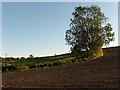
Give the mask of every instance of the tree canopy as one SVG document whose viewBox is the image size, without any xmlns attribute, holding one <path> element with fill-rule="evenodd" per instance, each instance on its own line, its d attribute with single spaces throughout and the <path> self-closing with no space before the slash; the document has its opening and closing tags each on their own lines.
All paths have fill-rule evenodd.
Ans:
<svg viewBox="0 0 120 90">
<path fill-rule="evenodd" d="M 65 39 L 67 43 L 67 44 L 71 46 L 71 51 L 74 53 L 81 53 L 86 52 L 87 56 L 89 56 L 95 54 L 100 50 L 103 45 L 109 45 L 110 42 L 115 40 L 114 35 L 115 35 L 113 31 L 112 33 L 112 28 L 110 23 L 108 22 L 109 20 L 109 18 L 105 16 L 105 15 L 101 10 L 101 8 L 95 5 L 93 5 L 89 7 L 87 6 L 82 7 L 82 6 L 75 7 L 75 11 L 72 13 L 73 17 L 73 19 L 70 19 L 71 23 L 70 24 L 70 29 L 68 30 L 66 30 L 66 34 Z"/>
<path fill-rule="evenodd" d="M 31 54 L 30 53 L 29 58 L 33 58 L 35 57 Z"/>
</svg>

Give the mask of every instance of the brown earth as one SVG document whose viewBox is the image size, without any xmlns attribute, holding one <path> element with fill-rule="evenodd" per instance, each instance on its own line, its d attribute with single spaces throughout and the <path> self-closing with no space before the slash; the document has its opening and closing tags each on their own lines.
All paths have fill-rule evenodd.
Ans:
<svg viewBox="0 0 120 90">
<path fill-rule="evenodd" d="M 104 56 L 92 61 L 85 63 L 80 63 L 72 65 L 58 67 L 49 69 L 37 70 L 30 71 L 24 72 L 20 72 L 5 74 L 2 75 L 2 87 L 6 88 L 10 87 L 17 88 L 118 88 L 118 54 L 120 55 L 118 52 L 118 47 L 113 47 L 115 48 L 109 48 L 103 49 L 104 51 Z"/>
</svg>

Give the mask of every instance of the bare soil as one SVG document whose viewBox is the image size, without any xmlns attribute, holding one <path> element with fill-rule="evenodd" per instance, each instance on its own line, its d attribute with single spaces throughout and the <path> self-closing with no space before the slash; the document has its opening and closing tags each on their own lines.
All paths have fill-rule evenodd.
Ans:
<svg viewBox="0 0 120 90">
<path fill-rule="evenodd" d="M 14 88 L 118 88 L 118 54 L 120 55 L 118 52 L 118 47 L 113 48 L 103 49 L 105 54 L 104 55 L 104 56 L 92 61 L 85 63 L 80 63 L 66 66 L 62 66 L 54 68 L 38 70 L 34 70 L 25 72 L 7 73 L 2 75 L 2 87 L 7 88 L 11 87 Z"/>
</svg>

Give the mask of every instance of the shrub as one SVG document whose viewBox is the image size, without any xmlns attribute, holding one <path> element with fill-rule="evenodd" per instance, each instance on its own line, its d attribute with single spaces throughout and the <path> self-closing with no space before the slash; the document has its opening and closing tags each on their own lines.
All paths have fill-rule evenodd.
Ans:
<svg viewBox="0 0 120 90">
<path fill-rule="evenodd" d="M 29 58 L 33 58 L 35 57 L 31 54 L 30 53 Z"/>
<path fill-rule="evenodd" d="M 75 62 L 77 60 L 74 59 L 72 60 L 71 61 L 71 62 Z"/>
<path fill-rule="evenodd" d="M 78 61 L 79 63 L 81 60 L 81 58 L 77 59 Z"/>
<path fill-rule="evenodd" d="M 64 65 L 65 64 L 70 64 L 72 62 L 68 61 L 65 61 Z"/>
<path fill-rule="evenodd" d="M 2 67 L 2 72 L 7 72 L 5 71 L 9 72 L 7 71 L 13 71 L 17 70 L 17 67 L 15 66 L 4 66 L 6 67 Z"/>
<path fill-rule="evenodd" d="M 2 72 L 5 72 L 7 69 L 7 67 L 5 66 L 3 67 L 2 68 Z"/>
<path fill-rule="evenodd" d="M 52 67 L 52 64 L 50 63 L 49 62 L 48 67 Z"/>
<path fill-rule="evenodd" d="M 24 57 L 20 57 L 22 58 L 18 59 L 23 61 L 27 58 Z"/>
<path fill-rule="evenodd" d="M 39 65 L 37 65 L 37 68 L 41 68 L 45 66 L 42 64 Z"/>
<path fill-rule="evenodd" d="M 44 66 L 47 66 L 47 63 L 45 63 Z"/>
<path fill-rule="evenodd" d="M 7 63 L 7 66 L 11 66 L 11 64 Z"/>
<path fill-rule="evenodd" d="M 58 66 L 58 62 L 54 62 L 53 65 L 54 66 Z"/>
<path fill-rule="evenodd" d="M 87 58 L 82 58 L 81 61 L 87 61 L 89 59 Z"/>
<path fill-rule="evenodd" d="M 17 66 L 17 69 L 20 71 L 28 70 L 28 66 Z"/>
<path fill-rule="evenodd" d="M 16 60 L 19 61 L 21 59 L 17 57 Z"/>
<path fill-rule="evenodd" d="M 56 62 L 59 64 L 57 65 L 62 65 L 62 62 L 60 61 Z"/>
<path fill-rule="evenodd" d="M 40 59 L 40 57 L 35 57 L 35 59 Z"/>
<path fill-rule="evenodd" d="M 36 65 L 31 65 L 33 66 L 29 66 L 30 69 L 36 68 Z"/>
</svg>

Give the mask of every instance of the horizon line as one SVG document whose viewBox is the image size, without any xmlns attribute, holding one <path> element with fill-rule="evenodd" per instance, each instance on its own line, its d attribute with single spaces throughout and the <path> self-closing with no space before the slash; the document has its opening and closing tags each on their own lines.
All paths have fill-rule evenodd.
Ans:
<svg viewBox="0 0 120 90">
<path fill-rule="evenodd" d="M 48 55 L 35 56 L 32 54 L 34 57 L 46 57 L 59 55 L 66 54 L 70 53 L 71 52 L 66 52 L 64 53 L 60 53 Z M 19 58 L 23 57 L 28 58 L 30 56 L 6 56 L 8 57 L 4 56 L 0 56 L 0 58 L 12 58 L 10 57 L 15 58 Z M 108 47 L 102 47 L 102 49 L 109 48 L 115 48 L 120 47 L 120 45 L 116 46 L 112 46 Z M 30 54 L 29 53 L 29 55 L 30 55 Z"/>
</svg>

